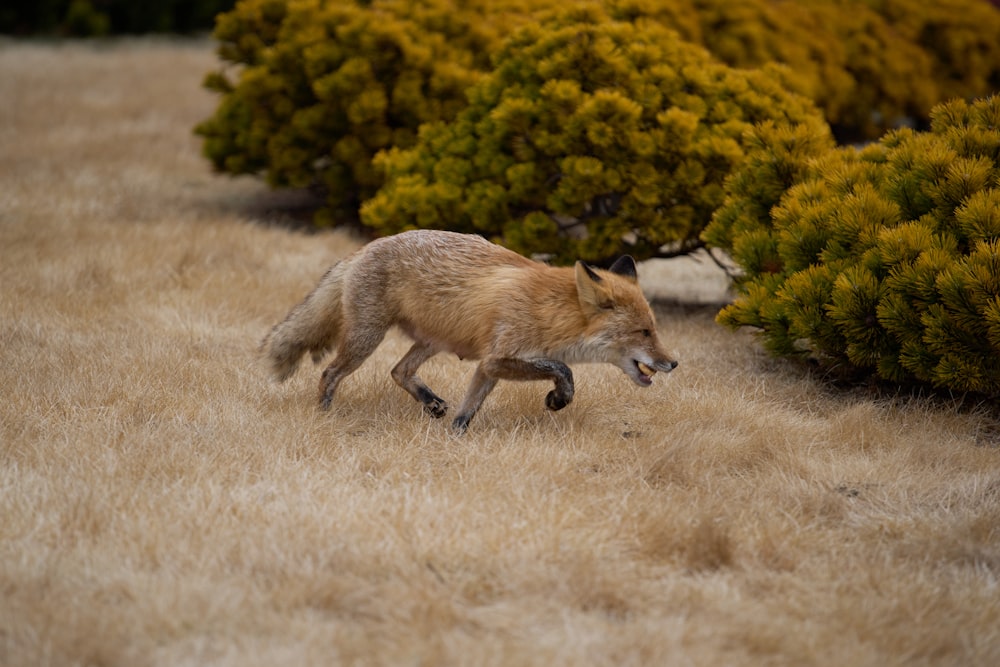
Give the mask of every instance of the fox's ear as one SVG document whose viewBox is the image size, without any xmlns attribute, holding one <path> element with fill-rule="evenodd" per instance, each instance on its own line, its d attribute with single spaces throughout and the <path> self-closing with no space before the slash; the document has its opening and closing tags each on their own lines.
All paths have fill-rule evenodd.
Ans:
<svg viewBox="0 0 1000 667">
<path fill-rule="evenodd" d="M 630 255 L 624 255 L 613 263 L 609 269 L 610 272 L 620 275 L 635 281 L 638 281 L 636 262 Z"/>
<path fill-rule="evenodd" d="M 578 297 L 582 306 L 586 309 L 613 309 L 613 301 L 602 284 L 603 280 L 592 268 L 582 261 L 578 261 L 575 266 L 575 275 L 578 292 Z"/>
</svg>

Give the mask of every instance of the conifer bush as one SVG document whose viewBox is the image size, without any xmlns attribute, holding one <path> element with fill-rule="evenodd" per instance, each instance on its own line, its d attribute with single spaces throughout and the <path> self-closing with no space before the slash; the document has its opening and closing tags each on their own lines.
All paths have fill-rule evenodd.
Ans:
<svg viewBox="0 0 1000 667">
<path fill-rule="evenodd" d="M 317 216 L 320 223 L 357 215 L 358 206 L 379 190 L 386 172 L 371 163 L 378 151 L 413 147 L 421 124 L 452 119 L 467 105 L 466 88 L 493 68 L 493 58 L 512 56 L 499 45 L 514 32 L 559 10 L 565 4 L 556 0 L 242 0 L 218 18 L 215 34 L 222 65 L 206 78 L 206 86 L 221 96 L 216 112 L 197 127 L 205 153 L 219 172 L 262 175 L 274 187 L 311 187 L 326 195 L 327 206 Z M 727 65 L 745 70 L 776 63 L 789 65 L 779 80 L 815 101 L 842 142 L 872 139 L 899 123 L 925 124 L 928 109 L 945 94 L 966 97 L 1000 89 L 1000 10 L 982 0 L 816 0 L 810 3 L 775 3 L 771 0 L 594 0 L 580 5 L 603 21 L 631 23 L 637 34 L 648 34 L 655 23 L 706 49 Z M 659 229 L 636 243 L 640 247 L 668 238 L 698 237 L 683 231 L 681 206 L 691 204 L 697 221 L 713 197 L 694 203 L 681 197 L 673 208 L 674 222 L 641 220 L 643 230 Z M 552 218 L 523 216 L 513 209 L 525 233 L 521 248 L 541 241 L 554 246 Z M 694 51 L 671 35 L 664 44 L 642 47 L 686 62 L 708 57 L 678 54 Z M 586 228 L 568 200 L 547 210 L 577 234 Z M 729 106 L 740 109 L 735 123 L 769 119 L 774 113 L 746 112 L 747 95 L 740 91 Z M 698 137 L 725 124 L 682 101 L 676 107 L 699 115 Z M 618 93 L 644 107 L 657 101 L 632 88 L 632 81 L 620 84 Z M 726 165 L 704 164 L 706 192 L 716 189 L 714 178 Z M 738 80 L 775 79 L 771 74 L 726 74 L 722 89 Z M 76 2 L 75 23 L 91 25 L 90 3 Z M 600 210 L 621 210 L 618 194 L 597 203 Z M 231 0 L 196 3 L 198 9 L 226 6 Z M 0 9 L 0 30 L 10 23 L 9 13 Z M 593 254 L 600 254 L 599 241 L 588 231 Z M 777 99 L 770 83 L 765 83 L 761 95 Z M 651 117 L 641 114 L 639 125 L 646 129 Z M 118 14 L 111 13 L 111 31 L 116 30 Z M 609 229 L 608 239 L 618 238 L 620 229 Z M 494 196 L 484 190 L 477 196 L 485 201 Z M 715 92 L 696 93 L 711 101 Z M 672 103 L 676 90 L 661 98 Z M 520 229 L 503 234 L 513 239 Z"/>
<path fill-rule="evenodd" d="M 643 16 L 679 31 L 685 39 L 701 44 L 727 65 L 754 69 L 770 62 L 784 63 L 794 69 L 796 83 L 822 110 L 843 141 L 875 140 L 886 130 L 907 123 L 925 124 L 932 105 L 951 98 L 982 96 L 1000 88 L 1000 10 L 983 0 L 814 0 L 800 3 L 765 0 L 677 0 L 667 3 L 650 0 L 604 0 L 613 17 L 628 21 Z"/>
<path fill-rule="evenodd" d="M 930 131 L 897 130 L 865 149 L 831 148 L 829 137 L 805 127 L 763 126 L 755 129 L 750 156 L 728 184 L 726 201 L 705 231 L 705 241 L 728 250 L 746 272 L 737 283 L 739 298 L 719 314 L 719 322 L 734 327 L 751 326 L 761 331 L 766 348 L 780 355 L 812 357 L 826 367 L 851 375 L 872 375 L 894 382 L 919 382 L 956 390 L 995 394 L 1000 392 L 1000 95 L 970 103 L 957 100 L 933 108 Z"/>
<path fill-rule="evenodd" d="M 743 159 L 743 133 L 755 123 L 767 120 L 823 124 L 820 114 L 808 100 L 788 92 L 778 71 L 742 71 L 723 66 L 704 51 L 652 21 L 612 22 L 602 12 L 590 7 L 559 14 L 516 31 L 497 51 L 494 70 L 468 91 L 469 106 L 453 120 L 424 126 L 417 144 L 410 149 L 394 148 L 376 159 L 388 178 L 384 187 L 362 207 L 362 221 L 384 235 L 416 227 L 443 228 L 483 234 L 525 254 L 546 254 L 558 263 L 581 258 L 600 263 L 627 252 L 639 259 L 685 251 L 700 245 L 699 234 L 722 199 L 722 182 Z"/>
<path fill-rule="evenodd" d="M 856 84 L 847 64 L 847 36 L 839 34 L 837 28 L 839 21 L 823 16 L 815 3 L 776 3 L 765 0 L 690 0 L 700 24 L 700 42 L 719 59 L 732 67 L 755 68 L 770 62 L 782 63 L 793 69 L 796 85 L 823 110 L 828 122 L 840 125 L 848 122 L 847 117 L 858 104 L 851 97 Z"/>
<path fill-rule="evenodd" d="M 231 12 L 219 16 L 215 32 L 222 60 L 238 67 L 209 74 L 205 85 L 223 96 L 215 114 L 195 128 L 204 139 L 204 151 L 218 170 L 233 174 L 263 174 L 272 186 L 315 187 L 327 196 L 327 215 L 338 209 L 352 210 L 381 184 L 381 176 L 371 165 L 372 156 L 386 147 L 413 145 L 420 124 L 454 116 L 465 104 L 464 90 L 475 80 L 478 67 L 484 66 L 489 34 L 450 15 L 448 3 L 429 0 L 414 3 L 386 2 L 372 6 L 316 0 L 244 0 Z"/>
<path fill-rule="evenodd" d="M 930 77 L 937 89 L 937 101 L 958 97 L 969 98 L 986 96 L 1000 89 L 1000 11 L 998 3 L 979 0 L 936 0 L 930 3 L 923 0 L 863 0 L 892 27 L 894 33 L 927 53 L 930 59 Z"/>
</svg>

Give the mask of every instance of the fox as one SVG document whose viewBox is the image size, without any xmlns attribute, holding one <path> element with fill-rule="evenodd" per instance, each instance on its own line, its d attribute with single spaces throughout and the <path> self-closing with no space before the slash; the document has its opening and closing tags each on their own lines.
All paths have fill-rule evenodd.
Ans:
<svg viewBox="0 0 1000 667">
<path fill-rule="evenodd" d="M 658 336 L 654 314 L 639 285 L 635 259 L 624 255 L 604 270 L 578 260 L 573 267 L 556 267 L 528 258 L 474 234 L 432 230 L 413 230 L 376 239 L 330 267 L 310 293 L 270 330 L 261 343 L 275 381 L 282 382 L 293 376 L 307 352 L 317 364 L 333 349 L 337 353 L 319 377 L 319 407 L 329 409 L 340 384 L 373 353 L 393 326 L 403 331 L 414 343 L 391 371 L 391 377 L 435 418 L 444 417 L 450 406 L 418 377 L 419 367 L 442 351 L 478 363 L 452 423 L 453 432 L 463 433 L 499 380 L 554 382 L 543 403 L 551 411 L 561 410 L 573 401 L 575 386 L 570 363 L 609 363 L 621 369 L 637 386 L 650 387 L 655 373 L 673 371 L 679 363 L 666 352 Z"/>
</svg>

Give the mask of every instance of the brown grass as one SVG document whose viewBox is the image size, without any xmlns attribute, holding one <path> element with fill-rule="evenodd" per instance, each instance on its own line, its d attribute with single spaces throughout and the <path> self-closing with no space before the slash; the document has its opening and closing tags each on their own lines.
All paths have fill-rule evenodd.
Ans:
<svg viewBox="0 0 1000 667">
<path fill-rule="evenodd" d="M 449 665 L 1000 665 L 1000 432 L 995 414 L 927 399 L 881 399 L 835 389 L 765 356 L 751 337 L 721 330 L 706 307 L 660 306 L 661 330 L 682 365 L 647 391 L 634 387 L 614 368 L 580 367 L 575 404 L 555 415 L 543 410 L 544 385 L 500 385 L 464 438 L 454 438 L 390 381 L 388 370 L 407 345 L 396 335 L 345 384 L 330 414 L 315 410 L 316 369 L 310 367 L 284 386 L 270 384 L 255 357 L 255 344 L 335 259 L 358 245 L 348 232 L 305 234 L 275 224 L 286 201 L 254 181 L 212 176 L 189 129 L 214 107 L 198 82 L 215 61 L 207 42 L 126 41 L 100 45 L 0 45 L 0 464 L 0 665 L 255 665 L 404 664 Z M 652 293 L 691 299 L 690 264 L 642 267 Z M 472 365 L 445 358 L 428 363 L 424 376 L 439 393 L 456 401 Z"/>
</svg>

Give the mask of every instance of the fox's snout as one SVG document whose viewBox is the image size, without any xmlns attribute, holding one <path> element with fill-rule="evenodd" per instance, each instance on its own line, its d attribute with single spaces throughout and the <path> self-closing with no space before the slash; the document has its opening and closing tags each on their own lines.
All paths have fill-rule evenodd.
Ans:
<svg viewBox="0 0 1000 667">
<path fill-rule="evenodd" d="M 678 362 L 673 360 L 663 361 L 653 362 L 652 366 L 640 361 L 636 361 L 636 365 L 642 373 L 648 376 L 653 376 L 657 371 L 669 372 L 678 366 Z"/>
<path fill-rule="evenodd" d="M 633 358 L 623 369 L 635 383 L 641 386 L 651 386 L 653 377 L 657 372 L 669 372 L 677 367 L 678 361 L 663 357 L 656 359 L 650 359 L 646 360 Z"/>
</svg>

